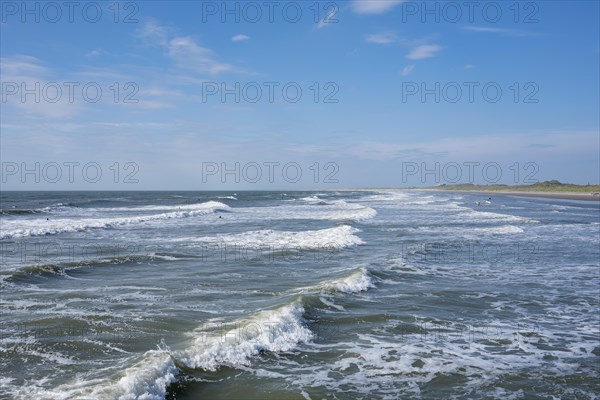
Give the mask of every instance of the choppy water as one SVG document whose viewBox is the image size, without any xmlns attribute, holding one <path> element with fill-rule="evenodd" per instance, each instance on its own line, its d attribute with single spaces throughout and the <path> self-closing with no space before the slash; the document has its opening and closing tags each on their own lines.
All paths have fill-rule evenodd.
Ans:
<svg viewBox="0 0 600 400">
<path fill-rule="evenodd" d="M 341 191 L 317 193 L 242 192 L 238 193 L 174 192 L 80 193 L 4 192 L 0 198 L 1 302 L 0 369 L 0 398 L 29 399 L 233 399 L 560 398 L 593 399 L 600 393 L 600 329 L 598 317 L 600 277 L 600 212 L 598 203 L 498 196 L 487 206 L 476 206 L 479 196 L 425 192 Z"/>
</svg>

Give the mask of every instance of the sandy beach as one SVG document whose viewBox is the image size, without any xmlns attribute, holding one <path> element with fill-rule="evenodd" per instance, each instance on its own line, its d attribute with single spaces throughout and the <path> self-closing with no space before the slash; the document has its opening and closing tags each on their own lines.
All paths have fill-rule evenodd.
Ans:
<svg viewBox="0 0 600 400">
<path fill-rule="evenodd" d="M 432 189 L 413 189 L 418 190 L 442 192 L 455 192 L 477 194 L 492 196 L 504 195 L 511 196 L 533 197 L 544 198 L 571 200 L 600 201 L 600 195 L 591 193 L 565 192 L 547 192 L 525 191 L 482 191 L 454 190 Z"/>
</svg>

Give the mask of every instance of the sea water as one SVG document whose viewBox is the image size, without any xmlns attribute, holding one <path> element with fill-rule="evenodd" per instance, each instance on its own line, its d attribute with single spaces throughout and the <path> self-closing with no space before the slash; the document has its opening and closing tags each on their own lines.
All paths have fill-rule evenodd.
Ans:
<svg viewBox="0 0 600 400">
<path fill-rule="evenodd" d="M 497 196 L 487 205 L 479 195 L 417 191 L 331 191 L 311 192 L 2 192 L 0 200 L 0 399 L 236 399 L 561 398 L 594 399 L 600 392 L 599 290 L 600 284 L 600 210 L 597 202 Z"/>
</svg>

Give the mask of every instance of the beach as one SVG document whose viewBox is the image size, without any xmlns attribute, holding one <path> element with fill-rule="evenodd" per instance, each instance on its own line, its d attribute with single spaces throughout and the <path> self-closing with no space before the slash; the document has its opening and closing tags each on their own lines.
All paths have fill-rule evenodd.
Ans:
<svg viewBox="0 0 600 400">
<path fill-rule="evenodd" d="M 428 188 L 426 189 L 411 189 L 409 190 L 422 191 L 449 192 L 475 194 L 485 196 L 509 196 L 532 197 L 555 199 L 569 200 L 600 201 L 600 195 L 592 193 L 572 192 L 559 192 L 525 191 L 504 191 L 466 190 L 434 189 Z"/>
</svg>

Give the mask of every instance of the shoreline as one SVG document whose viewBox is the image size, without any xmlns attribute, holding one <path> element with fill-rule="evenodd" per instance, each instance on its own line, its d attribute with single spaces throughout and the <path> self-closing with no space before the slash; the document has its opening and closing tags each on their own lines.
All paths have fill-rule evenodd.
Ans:
<svg viewBox="0 0 600 400">
<path fill-rule="evenodd" d="M 527 191 L 500 191 L 468 190 L 435 189 L 428 188 L 426 189 L 409 189 L 414 190 L 442 192 L 465 193 L 473 194 L 496 195 L 518 196 L 523 197 L 533 197 L 568 200 L 600 201 L 600 195 L 595 195 L 591 193 L 565 192 L 549 192 Z"/>
</svg>

